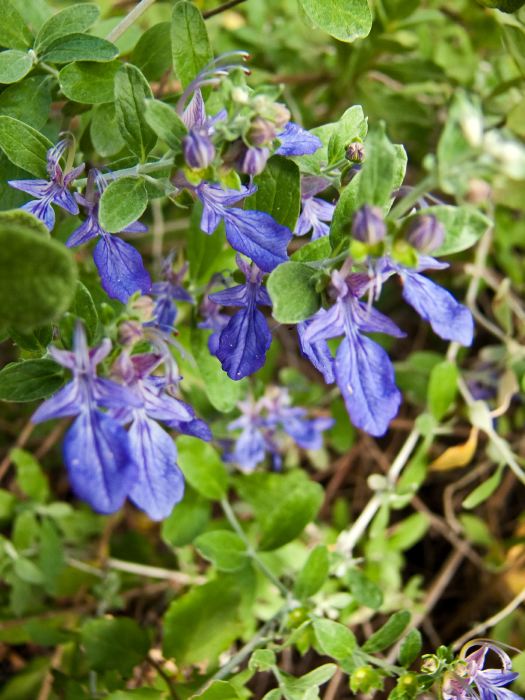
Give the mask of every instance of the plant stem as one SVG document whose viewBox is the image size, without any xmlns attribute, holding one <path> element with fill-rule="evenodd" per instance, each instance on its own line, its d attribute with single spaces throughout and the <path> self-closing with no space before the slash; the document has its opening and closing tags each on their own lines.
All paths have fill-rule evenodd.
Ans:
<svg viewBox="0 0 525 700">
<path fill-rule="evenodd" d="M 338 538 L 337 545 L 337 549 L 346 556 L 350 556 L 355 546 L 362 536 L 378 510 L 384 502 L 384 498 L 382 494 L 375 494 L 370 500 L 352 526 L 348 529 L 341 532 Z M 413 428 L 400 450 L 387 473 L 387 478 L 392 487 L 408 461 L 419 439 L 420 434 L 417 428 Z"/>
<path fill-rule="evenodd" d="M 221 499 L 221 506 L 225 514 L 228 521 L 236 533 L 242 540 L 246 546 L 248 555 L 260 570 L 278 589 L 286 599 L 290 599 L 290 592 L 260 558 L 258 554 L 253 548 L 251 543 L 244 532 L 230 504 L 226 499 Z"/>
<path fill-rule="evenodd" d="M 399 218 L 408 212 L 424 194 L 435 187 L 437 183 L 435 174 L 431 173 L 426 177 L 417 185 L 392 208 L 389 215 L 393 218 Z"/>
<path fill-rule="evenodd" d="M 165 169 L 173 164 L 173 157 L 169 155 L 157 161 L 150 163 L 138 164 L 129 168 L 118 170 L 112 172 L 104 173 L 105 180 L 114 180 L 120 178 L 120 177 L 145 175 L 149 173 L 157 172 Z M 75 180 L 75 185 L 79 188 L 85 187 L 87 183 L 87 178 L 83 178 L 81 179 Z"/>
<path fill-rule="evenodd" d="M 125 33 L 130 26 L 151 6 L 154 4 L 155 0 L 141 0 L 121 21 L 106 37 L 107 40 L 114 43 L 121 35 Z"/>
<path fill-rule="evenodd" d="M 219 14 L 240 4 L 247 0 L 230 0 L 219 7 L 203 12 L 203 18 L 206 19 Z"/>
</svg>

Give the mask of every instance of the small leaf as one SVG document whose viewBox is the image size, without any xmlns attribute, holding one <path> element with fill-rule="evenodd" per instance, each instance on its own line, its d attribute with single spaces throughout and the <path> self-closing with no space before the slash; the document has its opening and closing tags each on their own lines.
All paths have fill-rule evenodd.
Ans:
<svg viewBox="0 0 525 700">
<path fill-rule="evenodd" d="M 422 638 L 421 634 L 417 628 L 413 628 L 402 641 L 399 653 L 399 661 L 402 666 L 409 667 L 416 659 L 420 653 L 422 648 Z"/>
<path fill-rule="evenodd" d="M 11 363 L 3 367 L 0 371 L 0 400 L 8 401 L 25 402 L 48 398 L 64 384 L 64 372 L 53 360 L 45 359 L 28 360 Z"/>
<path fill-rule="evenodd" d="M 46 160 L 47 152 L 53 145 L 45 136 L 30 126 L 10 116 L 0 116 L 0 147 L 11 162 L 37 177 L 47 178 Z"/>
<path fill-rule="evenodd" d="M 42 585 L 44 578 L 42 572 L 31 560 L 23 557 L 19 557 L 15 560 L 14 569 L 15 573 L 21 580 L 34 585 Z"/>
<path fill-rule="evenodd" d="M 434 471 L 445 471 L 459 467 L 467 466 L 473 458 L 477 447 L 479 429 L 474 427 L 470 431 L 469 438 L 465 443 L 453 446 L 444 451 L 440 456 L 431 463 L 429 468 Z"/>
<path fill-rule="evenodd" d="M 121 617 L 117 618 L 106 618 L 86 620 L 81 629 L 81 637 L 88 664 L 91 669 L 97 671 L 117 671 L 125 676 L 129 676 L 135 666 L 142 662 L 148 652 L 149 646 L 149 637 L 147 631 L 130 618 Z"/>
<path fill-rule="evenodd" d="M 10 453 L 10 457 L 16 467 L 16 475 L 17 483 L 21 490 L 32 500 L 42 503 L 46 501 L 49 495 L 49 484 L 46 476 L 45 476 L 39 463 L 31 453 L 19 448 L 14 448 Z"/>
<path fill-rule="evenodd" d="M 401 635 L 407 626 L 411 617 L 409 612 L 401 610 L 393 614 L 385 624 L 370 636 L 361 649 L 367 653 L 374 653 L 379 652 L 393 644 Z"/>
<path fill-rule="evenodd" d="M 432 257 L 446 256 L 463 251 L 473 246 L 481 237 L 492 223 L 481 211 L 467 205 L 459 207 L 447 205 L 426 207 L 425 214 L 433 215 L 443 224 L 446 233 L 445 240 L 442 246 L 432 252 Z"/>
<path fill-rule="evenodd" d="M 192 329 L 191 336 L 191 347 L 192 353 L 203 381 L 203 387 L 212 406 L 222 413 L 227 413 L 233 410 L 239 401 L 244 383 L 232 380 L 222 369 L 219 360 L 209 352 L 208 341 L 209 333 L 199 329 Z"/>
<path fill-rule="evenodd" d="M 143 179 L 136 177 L 122 177 L 112 181 L 104 191 L 100 200 L 99 216 L 102 227 L 111 234 L 119 232 L 138 219 L 144 212 L 148 203 L 148 196 Z"/>
<path fill-rule="evenodd" d="M 314 595 L 323 585 L 328 577 L 330 562 L 328 550 L 325 545 L 318 545 L 310 554 L 305 564 L 297 576 L 294 588 L 294 593 L 298 599 L 306 599 Z"/>
<path fill-rule="evenodd" d="M 277 662 L 275 652 L 270 649 L 257 649 L 250 658 L 249 665 L 250 670 L 257 671 L 269 671 Z"/>
<path fill-rule="evenodd" d="M 257 186 L 257 192 L 246 200 L 246 208 L 267 212 L 279 223 L 293 231 L 299 215 L 301 202 L 300 175 L 298 166 L 292 161 L 280 156 L 274 156 L 269 159 L 263 172 L 254 178 L 254 182 Z"/>
<path fill-rule="evenodd" d="M 188 133 L 187 127 L 172 107 L 158 100 L 150 99 L 146 99 L 145 104 L 145 120 L 158 137 L 162 140 L 174 151 L 180 151 L 183 137 Z"/>
<path fill-rule="evenodd" d="M 29 54 L 15 49 L 11 50 L 0 52 L 0 83 L 5 84 L 15 83 L 22 79 L 32 68 L 33 64 Z"/>
<path fill-rule="evenodd" d="M 209 501 L 203 498 L 190 487 L 187 486 L 184 495 L 184 499 L 162 523 L 161 530 L 162 539 L 169 545 L 173 547 L 181 547 L 193 542 L 196 537 L 201 534 L 206 527 L 210 519 L 211 510 Z"/>
<path fill-rule="evenodd" d="M 484 482 L 478 486 L 466 497 L 462 503 L 463 507 L 469 510 L 475 508 L 487 500 L 496 490 L 500 485 L 504 470 L 501 464 L 496 471 Z"/>
<path fill-rule="evenodd" d="M 118 153 L 125 147 L 125 143 L 122 137 L 117 123 L 114 103 L 104 103 L 93 106 L 92 116 L 90 124 L 90 135 L 95 149 L 101 156 L 106 157 L 112 156 Z"/>
<path fill-rule="evenodd" d="M 234 571 L 240 569 L 246 564 L 247 558 L 246 545 L 237 534 L 226 530 L 214 530 L 203 534 L 198 537 L 195 542 L 195 546 L 203 557 L 212 562 L 219 570 L 226 571 Z"/>
<path fill-rule="evenodd" d="M 428 402 L 429 410 L 437 421 L 441 420 L 454 402 L 457 392 L 458 369 L 455 363 L 446 360 L 434 366 L 431 372 L 430 377 L 428 391 Z"/>
<path fill-rule="evenodd" d="M 358 569 L 350 569 L 348 572 L 348 580 L 350 589 L 354 598 L 359 604 L 370 608 L 376 610 L 380 608 L 383 602 L 383 595 L 381 590 L 374 582 L 369 579 Z"/>
<path fill-rule="evenodd" d="M 173 67 L 184 89 L 213 58 L 213 53 L 209 41 L 205 24 L 199 9 L 191 2 L 183 1 L 175 4 L 173 8 L 171 30 L 172 52 Z"/>
<path fill-rule="evenodd" d="M 159 22 L 148 29 L 142 34 L 133 51 L 130 60 L 133 65 L 137 66 L 149 81 L 158 81 L 171 67 L 172 60 L 170 28 L 170 22 Z"/>
<path fill-rule="evenodd" d="M 87 104 L 95 104 L 112 102 L 114 98 L 114 89 L 115 77 L 121 64 L 117 60 L 104 63 L 89 61 L 75 62 L 66 66 L 60 71 L 59 78 L 60 87 L 64 95 L 72 101 Z"/>
<path fill-rule="evenodd" d="M 33 39 L 32 35 L 22 17 L 16 9 L 13 3 L 9 0 L 0 0 L 0 46 L 9 49 L 25 49 L 31 46 Z"/>
<path fill-rule="evenodd" d="M 95 4 L 78 4 L 66 8 L 51 16 L 43 25 L 37 35 L 35 42 L 35 51 L 40 54 L 52 44 L 56 40 L 71 34 L 79 33 L 83 33 L 91 27 L 96 21 L 100 15 L 100 11 Z"/>
<path fill-rule="evenodd" d="M 129 149 L 138 157 L 141 162 L 145 161 L 149 152 L 154 146 L 157 139 L 155 134 L 148 124 L 145 118 L 145 100 L 154 97 L 149 84 L 138 68 L 130 64 L 121 66 L 115 77 L 115 105 L 117 122 L 122 136 Z"/>
<path fill-rule="evenodd" d="M 239 700 L 240 697 L 237 691 L 231 683 L 218 680 L 219 681 L 214 681 L 200 694 L 192 696 L 192 699 L 197 700 Z"/>
<path fill-rule="evenodd" d="M 183 472 L 185 477 L 192 487 L 203 496 L 211 500 L 219 500 L 225 496 L 228 482 L 228 476 L 223 463 L 215 449 L 209 444 L 190 436 L 181 436 L 176 440 L 179 456 L 179 465 Z"/>
<path fill-rule="evenodd" d="M 340 41 L 349 42 L 368 36 L 372 26 L 372 15 L 367 0 L 300 0 L 301 5 L 308 18 L 318 27 Z"/>
<path fill-rule="evenodd" d="M 281 264 L 273 270 L 268 279 L 267 288 L 273 303 L 272 316 L 281 323 L 297 323 L 311 316 L 320 308 L 321 302 L 320 296 L 314 286 L 314 281 L 317 271 L 305 264 L 292 261 Z"/>
<path fill-rule="evenodd" d="M 0 114 L 12 117 L 36 129 L 41 129 L 47 121 L 51 102 L 51 87 L 53 80 L 50 75 L 33 75 L 3 90 L 0 96 Z"/>
<path fill-rule="evenodd" d="M 50 63 L 61 64 L 77 61 L 82 61 L 105 62 L 113 60 L 117 56 L 119 52 L 116 46 L 104 39 L 90 35 L 77 33 L 56 39 L 47 46 L 42 56 L 42 60 Z"/>
<path fill-rule="evenodd" d="M 323 653 L 337 660 L 347 659 L 352 656 L 357 647 L 357 643 L 354 635 L 348 627 L 332 620 L 318 618 L 314 620 L 313 626 L 318 643 Z"/>
</svg>

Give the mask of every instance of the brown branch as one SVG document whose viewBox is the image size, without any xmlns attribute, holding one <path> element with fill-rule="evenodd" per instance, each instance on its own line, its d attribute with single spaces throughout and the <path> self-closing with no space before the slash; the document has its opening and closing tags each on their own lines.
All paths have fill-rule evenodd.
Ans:
<svg viewBox="0 0 525 700">
<path fill-rule="evenodd" d="M 203 18 L 206 19 L 219 14 L 232 8 L 247 0 L 230 0 L 219 7 L 203 12 Z"/>
</svg>

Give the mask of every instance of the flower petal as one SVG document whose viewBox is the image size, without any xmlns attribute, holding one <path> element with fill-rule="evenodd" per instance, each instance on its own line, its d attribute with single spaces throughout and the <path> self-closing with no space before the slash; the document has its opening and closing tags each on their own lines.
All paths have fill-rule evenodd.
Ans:
<svg viewBox="0 0 525 700">
<path fill-rule="evenodd" d="M 75 416 L 79 414 L 82 410 L 82 393 L 80 385 L 76 379 L 67 384 L 52 396 L 41 404 L 30 419 L 35 424 L 43 422 L 51 419 Z"/>
<path fill-rule="evenodd" d="M 221 363 L 223 369 L 232 380 L 239 380 L 254 373 L 264 365 L 267 351 L 270 347 L 272 338 L 265 316 L 255 307 L 253 299 L 250 304 L 235 314 L 221 333 L 218 347 L 217 356 Z"/>
<path fill-rule="evenodd" d="M 243 470 L 250 471 L 254 469 L 261 462 L 265 459 L 266 453 L 266 445 L 264 437 L 259 429 L 252 425 L 248 425 L 243 431 L 235 443 L 233 450 L 227 456 L 227 460 L 238 464 Z"/>
<path fill-rule="evenodd" d="M 52 188 L 53 184 L 46 180 L 40 179 L 31 179 L 27 180 L 14 180 L 8 181 L 9 186 L 22 191 L 32 196 L 40 199 L 46 197 L 49 192 Z"/>
<path fill-rule="evenodd" d="M 303 129 L 298 125 L 293 122 L 289 122 L 284 129 L 277 137 L 280 141 L 280 145 L 275 154 L 285 156 L 296 156 L 312 154 L 322 146 L 322 143 L 318 137 Z"/>
<path fill-rule="evenodd" d="M 50 203 L 46 198 L 41 200 L 33 200 L 25 204 L 20 208 L 32 214 L 41 220 L 50 231 L 54 228 L 55 222 L 55 213 Z"/>
<path fill-rule="evenodd" d="M 194 419 L 190 421 L 172 421 L 167 425 L 178 432 L 195 437 L 207 442 L 211 441 L 213 437 L 212 433 L 207 423 L 201 419 Z"/>
<path fill-rule="evenodd" d="M 86 243 L 101 234 L 102 232 L 96 216 L 89 216 L 78 228 L 73 231 L 66 242 L 66 247 L 74 247 Z"/>
<path fill-rule="evenodd" d="M 395 384 L 394 370 L 391 361 L 383 348 L 365 336 L 357 335 L 353 339 L 343 338 L 337 352 L 335 362 L 335 376 L 352 422 L 358 427 L 374 436 L 380 436 L 385 433 L 391 420 L 397 413 L 401 400 L 401 395 Z"/>
<path fill-rule="evenodd" d="M 248 294 L 247 285 L 243 284 L 244 285 L 239 285 L 216 292 L 208 295 L 210 299 L 217 304 L 225 306 L 231 306 L 242 307 L 248 305 L 247 296 Z"/>
<path fill-rule="evenodd" d="M 100 238 L 94 250 L 93 257 L 101 278 L 102 286 L 109 296 L 125 303 L 132 294 L 137 291 L 145 294 L 151 289 L 151 278 L 145 268 L 141 257 L 137 250 L 114 235 L 106 234 Z"/>
<path fill-rule="evenodd" d="M 287 249 L 288 244 L 292 237 L 292 233 L 288 228 L 277 223 L 269 214 L 257 211 L 236 209 L 227 209 L 224 213 L 224 217 L 227 240 L 234 249 L 250 258 L 265 272 L 270 272 L 281 263 L 288 260 Z"/>
<path fill-rule="evenodd" d="M 132 456 L 127 433 L 111 416 L 97 411 L 84 411 L 75 421 L 66 434 L 63 447 L 63 453 L 73 489 L 78 497 L 88 502 L 95 511 L 106 514 L 114 512 L 122 506 L 131 487 L 136 480 L 137 467 Z"/>
<path fill-rule="evenodd" d="M 177 450 L 173 440 L 155 421 L 141 415 L 135 419 L 129 431 L 130 445 L 138 467 L 138 475 L 131 488 L 129 494 L 130 500 L 153 520 L 161 520 L 169 516 L 175 505 L 182 499 L 184 492 L 184 478 L 177 464 Z"/>
<path fill-rule="evenodd" d="M 326 383 L 330 384 L 335 381 L 334 374 L 334 360 L 325 339 L 310 342 L 305 335 L 310 322 L 306 321 L 298 324 L 297 328 L 299 339 L 300 348 L 303 355 L 307 357 L 315 368 L 322 374 Z"/>
</svg>

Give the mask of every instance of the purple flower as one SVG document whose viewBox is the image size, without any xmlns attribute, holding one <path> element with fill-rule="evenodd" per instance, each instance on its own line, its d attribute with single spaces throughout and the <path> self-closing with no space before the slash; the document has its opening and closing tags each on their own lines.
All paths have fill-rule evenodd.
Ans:
<svg viewBox="0 0 525 700">
<path fill-rule="evenodd" d="M 462 650 L 455 670 L 447 673 L 444 679 L 442 692 L 444 700 L 523 700 L 519 695 L 505 687 L 516 679 L 519 674 L 512 671 L 512 662 L 508 655 L 494 643 L 481 640 L 474 640 L 466 645 Z M 500 660 L 500 669 L 484 668 L 486 657 L 488 651 L 492 651 Z M 466 656 L 466 652 L 475 645 L 480 647 Z"/>
<path fill-rule="evenodd" d="M 194 421 L 195 417 L 192 408 L 165 391 L 166 377 L 150 375 L 162 361 L 162 357 L 151 353 L 130 356 L 126 353 L 121 353 L 113 371 L 133 394 L 137 404 L 114 412 L 114 416 L 125 424 L 131 420 L 129 431 L 129 441 L 138 469 L 138 473 L 129 491 L 129 498 L 138 507 L 146 512 L 151 519 L 160 520 L 168 516 L 176 503 L 182 499 L 184 491 L 184 478 L 177 464 L 177 451 L 173 439 L 156 421 L 161 421 L 169 426 L 180 425 Z"/>
<path fill-rule="evenodd" d="M 401 395 L 395 384 L 394 371 L 391 361 L 382 347 L 363 334 L 371 332 L 378 332 L 400 337 L 404 335 L 392 321 L 372 307 L 358 300 L 369 289 L 369 280 L 365 275 L 353 274 L 347 276 L 335 270 L 332 274 L 333 293 L 336 297 L 335 303 L 328 311 L 322 310 L 314 315 L 303 332 L 303 342 L 311 347 L 330 338 L 343 336 L 334 358 L 319 357 L 319 363 L 326 374 L 333 373 L 343 396 L 349 415 L 356 426 L 375 436 L 384 435 L 391 420 L 397 413 L 401 400 Z"/>
<path fill-rule="evenodd" d="M 72 487 L 78 497 L 86 501 L 97 511 L 103 513 L 112 513 L 121 507 L 136 477 L 137 467 L 134 459 L 132 446 L 125 430 L 112 416 L 99 410 L 101 406 L 117 410 L 137 404 L 135 397 L 128 389 L 110 380 L 97 377 L 96 367 L 111 351 L 111 343 L 106 338 L 99 347 L 89 350 L 83 326 L 79 323 L 75 329 L 73 353 L 51 347 L 48 352 L 54 361 L 70 370 L 73 375 L 72 380 L 38 408 L 31 419 L 35 424 L 54 418 L 77 416 L 65 436 L 63 450 L 64 460 L 69 472 Z"/>
<path fill-rule="evenodd" d="M 209 295 L 213 302 L 226 306 L 240 307 L 220 333 L 216 355 L 225 371 L 231 379 L 238 380 L 255 372 L 264 365 L 266 353 L 270 346 L 272 338 L 265 316 L 257 307 L 257 305 L 271 306 L 271 301 L 266 290 L 262 285 L 263 272 L 255 265 L 249 265 L 237 255 L 237 264 L 246 277 L 246 283 Z"/>
<path fill-rule="evenodd" d="M 68 140 L 63 140 L 47 151 L 47 171 L 49 175 L 49 180 L 40 179 L 7 181 L 10 186 L 36 197 L 21 207 L 43 221 L 48 229 L 53 230 L 55 223 L 55 213 L 51 204 L 57 205 L 74 216 L 79 212 L 77 203 L 68 189 L 70 183 L 78 177 L 84 169 L 84 164 L 75 168 L 64 174 L 59 163 L 60 159 L 69 146 Z"/>
<path fill-rule="evenodd" d="M 276 135 L 280 142 L 280 147 L 274 152 L 278 155 L 287 156 L 299 156 L 312 154 L 322 146 L 322 142 L 318 137 L 303 129 L 292 121 L 287 123 L 282 132 Z"/>
<path fill-rule="evenodd" d="M 151 293 L 155 298 L 155 304 L 153 312 L 153 321 L 148 325 L 155 325 L 162 330 L 171 333 L 174 328 L 174 324 L 177 313 L 177 308 L 174 302 L 181 301 L 190 303 L 194 302 L 193 298 L 190 293 L 185 290 L 181 283 L 188 269 L 188 264 L 183 265 L 179 272 L 174 272 L 173 267 L 173 254 L 169 254 L 164 261 L 162 267 L 163 281 L 154 283 L 151 287 Z"/>
<path fill-rule="evenodd" d="M 315 196 L 315 195 L 324 190 L 331 184 L 323 178 L 308 177 L 303 179 L 302 184 L 302 210 L 296 225 L 294 234 L 302 236 L 313 230 L 312 241 L 328 235 L 335 208 L 335 205 Z"/>
<path fill-rule="evenodd" d="M 242 173 L 252 176 L 258 175 L 263 171 L 270 156 L 270 150 L 266 147 L 249 146 L 242 149 L 241 154 L 236 161 L 237 169 Z"/>
<path fill-rule="evenodd" d="M 232 449 L 226 456 L 227 460 L 236 463 L 245 471 L 251 471 L 265 459 L 267 452 L 272 456 L 273 467 L 277 469 L 281 466 L 283 448 L 282 439 L 286 433 L 300 448 L 313 450 L 320 449 L 323 443 L 323 432 L 332 426 L 334 421 L 330 418 L 320 417 L 308 418 L 306 409 L 291 406 L 291 400 L 286 389 L 272 388 L 257 402 L 250 400 L 240 403 L 241 416 L 227 426 L 231 430 L 242 430 Z"/>
<path fill-rule="evenodd" d="M 76 194 L 77 201 L 86 209 L 87 218 L 82 225 L 73 232 L 65 244 L 69 247 L 74 247 L 85 243 L 95 238 L 99 239 L 95 247 L 93 254 L 94 261 L 100 275 L 102 286 L 110 297 L 126 303 L 131 295 L 138 291 L 144 294 L 150 291 L 151 285 L 151 278 L 144 266 L 141 256 L 135 248 L 115 235 L 104 230 L 99 222 L 98 213 L 100 196 L 105 186 L 104 178 L 95 170 L 90 170 L 88 177 L 88 182 L 85 196 Z M 143 224 L 136 222 L 124 229 L 122 233 L 142 233 L 148 229 Z"/>
<path fill-rule="evenodd" d="M 446 233 L 443 224 L 435 217 L 431 215 L 421 215 L 412 221 L 407 232 L 407 239 L 409 243 L 419 251 L 423 253 L 428 253 L 440 247 L 444 242 Z"/>
<path fill-rule="evenodd" d="M 201 222 L 201 229 L 208 234 L 213 234 L 221 221 L 224 221 L 227 240 L 234 249 L 250 258 L 265 272 L 270 272 L 278 265 L 288 259 L 287 246 L 292 236 L 291 230 L 279 224 L 268 213 L 251 210 L 243 210 L 232 206 L 257 191 L 255 186 L 241 186 L 240 190 L 222 188 L 218 185 L 203 183 L 194 189 L 204 206 Z"/>
<path fill-rule="evenodd" d="M 207 294 L 201 304 L 200 311 L 205 320 L 198 323 L 198 328 L 205 329 L 209 329 L 213 331 L 208 338 L 208 347 L 211 354 L 217 355 L 220 339 L 220 335 L 223 329 L 227 326 L 231 317 L 221 311 L 221 305 L 213 302 Z"/>
<path fill-rule="evenodd" d="M 188 127 L 189 133 L 183 140 L 183 151 L 185 162 L 190 168 L 199 169 L 207 168 L 212 162 L 215 157 L 216 151 L 212 138 L 215 132 L 215 124 L 227 116 L 226 110 L 222 110 L 212 118 L 207 118 L 204 102 L 201 91 L 197 87 L 189 104 L 180 115 L 183 122 Z M 182 108 L 180 102 L 178 109 Z"/>
<path fill-rule="evenodd" d="M 355 214 L 352 224 L 352 234 L 355 239 L 369 245 L 375 245 L 384 239 L 387 231 L 386 226 L 381 209 L 375 206 L 363 205 Z"/>
</svg>

